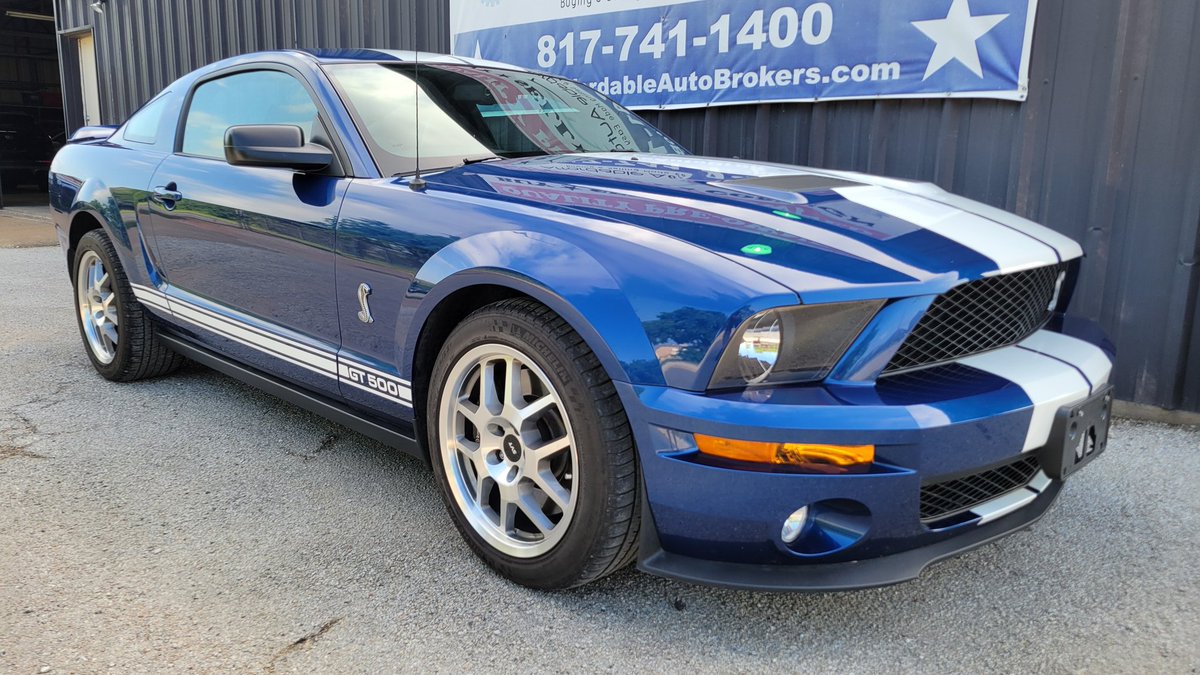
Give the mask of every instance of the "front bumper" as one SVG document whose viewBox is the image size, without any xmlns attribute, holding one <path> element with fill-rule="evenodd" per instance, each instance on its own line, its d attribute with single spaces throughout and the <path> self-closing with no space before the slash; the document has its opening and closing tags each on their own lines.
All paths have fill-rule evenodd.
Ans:
<svg viewBox="0 0 1200 675">
<path fill-rule="evenodd" d="M 974 475 L 1036 455 L 1049 440 L 1050 423 L 1059 407 L 1084 399 L 1107 384 L 1113 350 L 1093 324 L 1061 320 L 1037 345 L 1077 345 L 1077 355 L 1035 353 L 1027 344 L 993 352 L 987 359 L 886 378 L 871 386 L 794 387 L 717 396 L 664 388 L 617 384 L 638 441 L 645 495 L 639 568 L 646 572 L 693 582 L 760 590 L 828 591 L 888 585 L 917 577 L 926 566 L 1029 526 L 1045 513 L 1063 485 L 1039 471 L 1033 478 L 975 506 L 938 519 L 922 512 L 922 487 Z M 695 433 L 743 440 L 876 445 L 876 463 L 869 473 L 828 475 L 771 472 L 707 462 L 686 441 Z M 784 543 L 781 524 L 801 507 L 809 507 L 810 521 L 797 542 Z M 1003 377 L 994 364 L 1030 364 L 1029 372 Z"/>
<path fill-rule="evenodd" d="M 1063 483 L 1054 480 L 1036 500 L 1023 508 L 982 525 L 933 543 L 874 558 L 833 563 L 796 565 L 739 563 L 709 560 L 681 555 L 664 550 L 658 542 L 652 526 L 643 531 L 648 533 L 642 540 L 638 566 L 643 572 L 687 582 L 747 590 L 826 592 L 851 590 L 890 585 L 917 578 L 924 569 L 936 562 L 968 551 L 1026 528 L 1041 519 L 1058 495 Z"/>
</svg>

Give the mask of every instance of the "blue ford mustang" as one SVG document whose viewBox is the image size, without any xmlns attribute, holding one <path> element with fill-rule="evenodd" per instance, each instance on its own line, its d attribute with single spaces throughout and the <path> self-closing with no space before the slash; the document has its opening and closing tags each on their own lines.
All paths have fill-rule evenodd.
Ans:
<svg viewBox="0 0 1200 675">
<path fill-rule="evenodd" d="M 1043 227 L 922 183 L 766 163 L 695 157 L 641 119 L 577 83 L 500 64 L 431 54 L 362 51 L 257 53 L 218 62 L 177 80 L 119 127 L 84 127 L 52 162 L 51 201 L 88 356 L 101 375 L 117 382 L 164 375 L 189 357 L 428 460 L 453 520 L 470 547 L 499 573 L 523 585 L 551 589 L 585 584 L 636 561 L 643 571 L 690 581 L 760 589 L 832 590 L 881 585 L 915 578 L 928 564 L 1027 526 L 1047 511 L 1066 477 L 1105 450 L 1113 349 L 1094 324 L 1065 315 L 1082 252 L 1078 244 Z"/>
</svg>

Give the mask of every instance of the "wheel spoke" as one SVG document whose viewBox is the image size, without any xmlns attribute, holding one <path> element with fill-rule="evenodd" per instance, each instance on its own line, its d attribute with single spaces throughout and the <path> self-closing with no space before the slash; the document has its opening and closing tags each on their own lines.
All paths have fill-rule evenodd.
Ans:
<svg viewBox="0 0 1200 675">
<path fill-rule="evenodd" d="M 488 361 L 480 364 L 480 405 L 494 415 L 500 415 L 503 410 L 503 403 L 500 398 L 494 365 L 494 361 Z"/>
<path fill-rule="evenodd" d="M 561 509 L 565 511 L 569 505 L 570 499 L 570 492 L 564 488 L 555 476 L 547 468 L 530 474 L 530 478 L 535 485 L 543 492 Z"/>
<path fill-rule="evenodd" d="M 480 444 L 460 434 L 455 440 L 455 448 L 457 450 L 470 458 L 473 463 L 475 461 L 475 457 L 479 452 L 480 448 Z"/>
<path fill-rule="evenodd" d="M 108 273 L 101 267 L 99 271 L 100 276 L 97 280 L 95 286 L 95 290 L 102 295 L 103 294 L 103 290 L 107 283 L 109 278 Z"/>
<path fill-rule="evenodd" d="M 526 449 L 533 459 L 539 462 L 546 460 L 563 451 L 569 449 L 572 445 L 572 440 L 570 436 L 564 436 L 547 442 L 536 448 L 532 448 Z"/>
<path fill-rule="evenodd" d="M 519 417 L 519 412 L 524 396 L 521 378 L 521 363 L 514 358 L 508 357 L 504 359 L 505 365 L 505 381 L 504 412 L 508 418 Z"/>
<path fill-rule="evenodd" d="M 118 341 L 118 332 L 115 324 L 105 323 L 99 326 L 100 330 L 105 342 L 105 345 L 111 350 Z"/>
<path fill-rule="evenodd" d="M 464 396 L 459 398 L 457 405 L 457 413 L 461 415 L 475 426 L 479 433 L 483 434 L 483 427 L 487 421 L 486 417 L 481 414 L 481 407 Z"/>
<path fill-rule="evenodd" d="M 502 531 L 510 535 L 515 531 L 515 520 L 518 510 L 518 506 L 516 502 L 510 499 L 505 490 L 502 489 L 500 499 L 499 522 L 499 526 Z"/>
<path fill-rule="evenodd" d="M 486 470 L 481 472 L 476 465 L 476 478 L 474 482 L 475 494 L 475 499 L 476 503 L 480 509 L 487 509 L 491 491 L 495 484 Z"/>
<path fill-rule="evenodd" d="M 544 535 L 549 533 L 553 530 L 555 526 L 544 513 L 539 505 L 534 499 L 532 495 L 525 493 L 519 499 L 519 507 L 539 531 Z"/>
<path fill-rule="evenodd" d="M 546 395 L 522 407 L 516 412 L 522 423 L 529 420 L 557 405 L 557 401 L 555 397 L 551 395 Z"/>
</svg>

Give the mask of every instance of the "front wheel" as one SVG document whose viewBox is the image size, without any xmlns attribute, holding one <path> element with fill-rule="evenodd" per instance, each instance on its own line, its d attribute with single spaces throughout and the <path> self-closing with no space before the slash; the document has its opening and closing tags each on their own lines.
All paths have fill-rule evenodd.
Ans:
<svg viewBox="0 0 1200 675">
<path fill-rule="evenodd" d="M 452 332 L 437 360 L 429 393 L 431 462 L 450 513 L 462 535 L 481 558 L 506 577 L 525 586 L 544 589 L 566 588 L 585 584 L 628 565 L 635 557 L 639 520 L 637 504 L 638 480 L 632 434 L 614 388 L 595 356 L 572 328 L 550 310 L 531 300 L 505 300 L 476 311 Z"/>
</svg>

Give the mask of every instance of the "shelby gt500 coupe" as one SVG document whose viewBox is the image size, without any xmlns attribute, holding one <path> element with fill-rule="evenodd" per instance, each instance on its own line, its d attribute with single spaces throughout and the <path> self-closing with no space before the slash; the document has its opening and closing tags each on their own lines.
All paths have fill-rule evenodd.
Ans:
<svg viewBox="0 0 1200 675">
<path fill-rule="evenodd" d="M 51 201 L 88 356 L 101 375 L 117 382 L 163 375 L 189 357 L 426 459 L 457 527 L 474 552 L 505 577 L 535 588 L 565 588 L 589 582 L 635 561 L 643 571 L 691 581 L 758 589 L 841 590 L 915 578 L 928 564 L 1027 526 L 1046 512 L 1067 477 L 1105 450 L 1113 348 L 1094 324 L 1065 314 L 1082 253 L 1076 242 L 1036 224 L 921 183 L 766 163 L 696 157 L 633 114 L 578 83 L 501 64 L 432 54 L 357 50 L 253 53 L 207 66 L 174 82 L 120 127 L 84 127 L 52 162 Z"/>
</svg>

